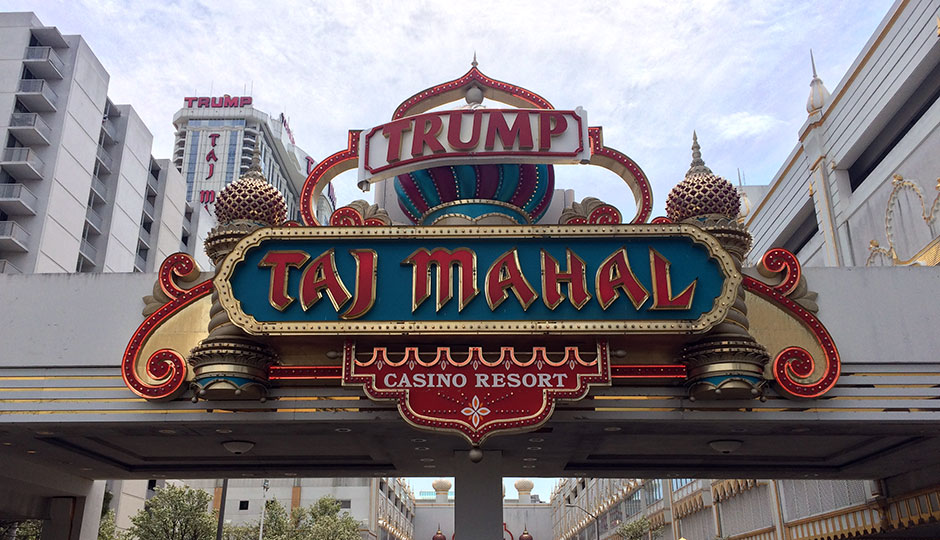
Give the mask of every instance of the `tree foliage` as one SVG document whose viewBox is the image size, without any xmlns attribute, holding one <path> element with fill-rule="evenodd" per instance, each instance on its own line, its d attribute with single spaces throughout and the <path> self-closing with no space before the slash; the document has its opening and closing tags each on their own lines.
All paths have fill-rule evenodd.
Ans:
<svg viewBox="0 0 940 540">
<path fill-rule="evenodd" d="M 614 533 L 624 540 L 656 540 L 662 536 L 663 526 L 653 529 L 649 520 L 644 516 L 637 519 L 621 524 Z"/>
<path fill-rule="evenodd" d="M 39 540 L 41 535 L 42 527 L 42 520 L 13 521 L 0 520 L 0 539 L 5 540 Z"/>
<path fill-rule="evenodd" d="M 157 489 L 156 495 L 145 503 L 144 509 L 132 518 L 132 526 L 128 532 L 131 539 L 138 540 L 215 540 L 216 521 L 208 509 L 211 498 L 205 491 L 171 485 Z"/>
<path fill-rule="evenodd" d="M 335 498 L 327 496 L 320 499 L 314 504 L 306 508 L 298 508 L 289 513 L 278 500 L 266 501 L 263 534 L 263 540 L 360 540 L 359 523 L 346 512 L 340 514 L 341 506 Z M 252 523 L 240 526 L 227 526 L 224 532 L 224 540 L 257 540 L 259 532 L 259 523 Z"/>
<path fill-rule="evenodd" d="M 97 540 L 119 540 L 116 529 L 115 522 L 115 512 L 111 508 L 103 512 L 100 522 Z"/>
</svg>

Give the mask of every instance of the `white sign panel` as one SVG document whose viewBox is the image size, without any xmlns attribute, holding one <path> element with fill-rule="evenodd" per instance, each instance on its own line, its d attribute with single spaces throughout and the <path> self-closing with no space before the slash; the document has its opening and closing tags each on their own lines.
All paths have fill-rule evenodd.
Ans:
<svg viewBox="0 0 940 540">
<path fill-rule="evenodd" d="M 586 163 L 590 158 L 587 117 L 584 109 L 578 108 L 574 111 L 533 109 L 468 109 L 432 112 L 403 118 L 368 130 L 360 144 L 359 167 L 359 181 L 374 182 L 409 172 L 442 164 L 452 165 L 486 163 Z"/>
</svg>

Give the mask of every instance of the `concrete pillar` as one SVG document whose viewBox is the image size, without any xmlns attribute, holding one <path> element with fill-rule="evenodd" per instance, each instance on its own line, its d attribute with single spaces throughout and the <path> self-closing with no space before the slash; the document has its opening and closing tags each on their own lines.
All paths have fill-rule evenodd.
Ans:
<svg viewBox="0 0 940 540">
<path fill-rule="evenodd" d="M 105 487 L 105 481 L 100 480 L 91 483 L 88 490 L 83 496 L 65 497 L 54 497 L 49 499 L 49 519 L 43 521 L 41 540 L 97 540 L 102 503 Z"/>
<path fill-rule="evenodd" d="M 467 451 L 455 452 L 455 527 L 456 539 L 467 540 L 498 540 L 503 538 L 503 520 L 501 451 L 483 451 L 483 459 L 477 463 L 472 462 Z"/>
</svg>

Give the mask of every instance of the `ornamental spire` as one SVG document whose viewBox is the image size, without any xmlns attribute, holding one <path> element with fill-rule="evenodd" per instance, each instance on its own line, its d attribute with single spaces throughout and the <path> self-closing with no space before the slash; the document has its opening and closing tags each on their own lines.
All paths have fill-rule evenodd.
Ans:
<svg viewBox="0 0 940 540">
<path fill-rule="evenodd" d="M 687 171 L 686 176 L 694 174 L 713 174 L 711 170 L 705 165 L 697 138 L 697 133 L 693 130 L 692 156 L 692 160 L 689 171 Z"/>
<path fill-rule="evenodd" d="M 810 84 L 811 90 L 810 94 L 807 100 L 806 110 L 811 115 L 821 110 L 825 105 L 829 99 L 830 95 L 823 82 L 817 74 L 812 48 L 810 51 L 812 71 L 813 77 Z"/>
<path fill-rule="evenodd" d="M 476 68 L 478 66 L 476 50 L 475 52 L 474 50 L 473 59 L 471 63 L 472 68 Z"/>
</svg>

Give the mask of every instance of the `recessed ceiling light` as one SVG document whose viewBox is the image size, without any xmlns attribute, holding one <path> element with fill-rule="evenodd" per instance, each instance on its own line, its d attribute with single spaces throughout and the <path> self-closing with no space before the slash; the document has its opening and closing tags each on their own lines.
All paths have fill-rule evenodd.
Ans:
<svg viewBox="0 0 940 540">
<path fill-rule="evenodd" d="M 618 432 L 622 430 L 622 428 L 621 427 L 613 426 L 609 426 L 602 429 L 606 432 Z"/>
<path fill-rule="evenodd" d="M 27 454 L 36 454 L 39 452 L 36 450 L 31 449 L 26 451 Z"/>
<path fill-rule="evenodd" d="M 434 460 L 434 458 L 421 458 L 420 461 L 423 462 L 433 462 Z"/>
<path fill-rule="evenodd" d="M 342 427 L 338 428 L 335 428 L 334 431 L 340 433 L 347 433 L 351 432 L 351 429 L 349 428 Z"/>
<path fill-rule="evenodd" d="M 526 469 L 533 469 L 537 467 L 534 465 L 523 465 L 523 468 Z"/>
<path fill-rule="evenodd" d="M 80 470 L 85 471 L 90 471 L 93 469 L 89 467 L 81 467 Z"/>
<path fill-rule="evenodd" d="M 2 445 L 5 446 L 13 446 L 13 443 L 11 442 L 3 442 Z"/>
<path fill-rule="evenodd" d="M 429 447 L 422 446 L 418 446 L 414 448 L 417 451 L 425 451 L 429 450 Z"/>
<path fill-rule="evenodd" d="M 297 473 L 291 472 L 285 472 L 284 475 L 289 477 L 293 477 L 297 476 Z"/>
<path fill-rule="evenodd" d="M 426 442 L 426 439 L 422 438 L 413 438 L 412 437 L 411 442 L 416 443 L 422 443 Z"/>
<path fill-rule="evenodd" d="M 215 430 L 216 433 L 221 434 L 230 434 L 234 431 L 232 429 L 224 428 L 220 428 Z"/>
<path fill-rule="evenodd" d="M 540 446 L 530 446 L 526 448 L 528 449 L 526 450 L 533 451 L 538 451 L 542 449 Z"/>
<path fill-rule="evenodd" d="M 531 437 L 533 438 L 528 438 L 529 442 L 535 443 L 539 443 L 544 442 L 544 438 L 538 437 Z"/>
<path fill-rule="evenodd" d="M 532 462 L 537 461 L 537 458 L 533 457 L 527 457 L 523 458 L 523 461 L 528 462 Z"/>
<path fill-rule="evenodd" d="M 163 434 L 169 435 L 176 434 L 176 430 L 172 429 L 162 429 L 158 430 L 158 433 Z"/>
<path fill-rule="evenodd" d="M 54 435 L 54 433 L 55 432 L 43 430 L 45 431 L 37 431 L 36 434 L 39 435 L 47 436 Z"/>
<path fill-rule="evenodd" d="M 427 469 L 432 469 L 436 468 L 436 465 L 424 465 L 423 467 Z"/>
</svg>

